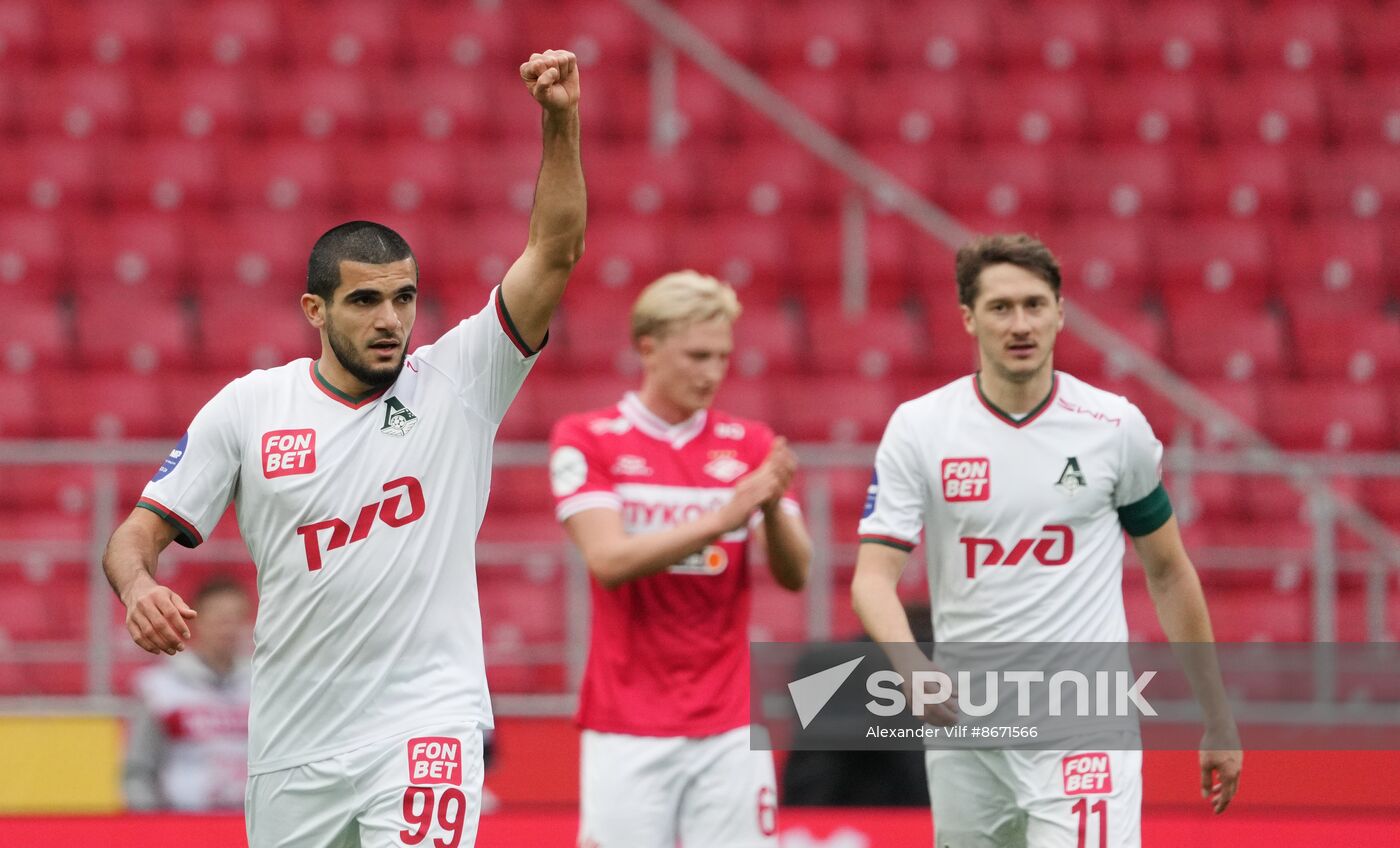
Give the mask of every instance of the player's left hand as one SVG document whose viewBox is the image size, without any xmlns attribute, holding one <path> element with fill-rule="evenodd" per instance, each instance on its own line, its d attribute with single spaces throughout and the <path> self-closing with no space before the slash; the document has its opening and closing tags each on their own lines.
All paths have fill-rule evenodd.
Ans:
<svg viewBox="0 0 1400 848">
<path fill-rule="evenodd" d="M 1201 786 L 1202 797 L 1210 801 L 1215 815 L 1224 812 L 1237 792 L 1242 768 L 1243 752 L 1237 749 L 1213 749 L 1203 748 L 1200 752 Z"/>
<path fill-rule="evenodd" d="M 779 436 L 775 439 L 765 460 L 764 465 L 772 468 L 777 480 L 778 494 L 763 504 L 764 509 L 773 509 L 777 508 L 782 497 L 789 489 L 797 468 L 797 458 L 784 437 Z"/>
<path fill-rule="evenodd" d="M 572 52 L 561 50 L 548 50 L 542 53 L 533 53 L 529 60 L 520 66 L 520 76 L 533 96 L 548 112 L 562 112 L 576 107 L 580 97 L 579 74 L 576 56 Z"/>
</svg>

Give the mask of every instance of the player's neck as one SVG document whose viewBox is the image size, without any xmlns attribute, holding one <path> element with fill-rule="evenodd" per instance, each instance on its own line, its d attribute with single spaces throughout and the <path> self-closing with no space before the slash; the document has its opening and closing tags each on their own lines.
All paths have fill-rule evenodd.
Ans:
<svg viewBox="0 0 1400 848">
<path fill-rule="evenodd" d="M 695 414 L 695 410 L 689 410 L 670 401 L 653 385 L 645 383 L 637 393 L 637 398 L 646 409 L 653 415 L 671 425 L 676 425 L 688 420 Z"/>
<path fill-rule="evenodd" d="M 977 378 L 979 388 L 984 398 L 1002 412 L 1017 417 L 1026 415 L 1043 403 L 1053 388 L 1053 368 L 1047 362 L 1045 367 L 1025 381 L 1010 380 L 998 374 L 995 369 L 983 368 Z"/>
<path fill-rule="evenodd" d="M 345 369 L 333 352 L 323 349 L 322 354 L 315 364 L 316 373 L 328 384 L 346 396 L 353 398 L 359 398 L 370 393 L 374 389 L 356 378 Z"/>
</svg>

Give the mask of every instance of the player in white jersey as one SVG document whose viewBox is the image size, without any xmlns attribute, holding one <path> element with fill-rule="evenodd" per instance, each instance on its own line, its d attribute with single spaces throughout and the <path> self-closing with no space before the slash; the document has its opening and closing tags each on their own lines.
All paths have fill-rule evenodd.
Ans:
<svg viewBox="0 0 1400 848">
<path fill-rule="evenodd" d="M 892 645 L 913 642 L 895 585 L 922 531 L 926 545 L 934 638 L 939 642 L 1124 642 L 1128 638 L 1120 584 L 1125 531 L 1132 537 L 1164 630 L 1172 642 L 1214 641 L 1199 578 L 1185 550 L 1160 475 L 1161 446 L 1140 411 L 1128 401 L 1053 369 L 1053 346 L 1063 323 L 1059 264 L 1041 242 L 1021 235 L 981 237 L 958 251 L 957 278 L 965 328 L 978 344 L 980 370 L 898 407 L 880 441 L 851 597 L 871 638 Z M 927 757 L 937 847 L 948 848 L 1021 845 L 1084 848 L 1140 844 L 1141 751 L 1123 750 L 1093 764 L 1110 774 L 1088 794 L 1069 777 L 1086 753 L 1073 751 L 930 751 Z M 1202 791 L 1218 814 L 1228 806 L 1238 784 L 1242 752 L 1203 745 L 1200 758 Z M 1218 686 L 1202 686 L 1208 739 L 1234 739 L 1233 726 Z M 890 654 L 906 675 L 924 660 L 896 646 Z M 939 724 L 955 721 L 955 708 L 937 707 L 925 715 Z"/>
<path fill-rule="evenodd" d="M 227 578 L 215 578 L 199 588 L 192 605 L 200 615 L 189 650 L 138 673 L 134 687 L 142 708 L 131 724 L 122 784 L 129 810 L 170 809 L 193 811 L 242 809 L 246 779 L 250 680 L 246 658 L 248 629 L 253 611 L 246 590 L 238 583 Z"/>
<path fill-rule="evenodd" d="M 526 248 L 481 309 L 433 342 L 405 356 L 416 313 L 417 265 L 407 244 L 391 229 L 364 221 L 341 225 L 322 236 L 312 251 L 302 309 L 321 337 L 321 355 L 235 379 L 203 407 L 107 547 L 103 567 L 127 610 L 127 628 L 138 645 L 153 653 L 182 650 L 193 610 L 153 578 L 158 554 L 172 541 L 196 546 L 209 534 L 231 501 L 258 572 L 259 608 L 255 628 L 246 823 L 251 846 L 473 845 L 482 778 L 481 729 L 491 726 L 474 567 L 475 535 L 485 512 L 495 431 L 547 337 L 547 325 L 581 251 L 587 205 L 579 154 L 579 75 L 573 54 L 549 50 L 520 67 L 523 83 L 543 108 L 543 156 Z"/>
</svg>

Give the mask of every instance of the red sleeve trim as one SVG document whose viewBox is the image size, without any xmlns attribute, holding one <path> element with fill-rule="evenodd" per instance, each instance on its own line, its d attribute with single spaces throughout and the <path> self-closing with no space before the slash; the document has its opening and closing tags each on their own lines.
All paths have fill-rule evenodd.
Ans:
<svg viewBox="0 0 1400 848">
<path fill-rule="evenodd" d="M 879 544 L 898 549 L 906 552 L 910 552 L 914 549 L 915 544 L 893 537 L 881 535 L 866 534 L 859 537 L 860 543 L 870 543 Z"/>
<path fill-rule="evenodd" d="M 497 315 L 503 330 L 522 355 L 528 358 L 539 353 L 548 342 L 549 336 L 547 330 L 539 348 L 532 349 L 526 344 L 505 307 L 502 290 L 498 285 L 496 292 L 495 303 Z"/>
<path fill-rule="evenodd" d="M 138 502 L 137 507 L 152 511 L 174 526 L 180 531 L 181 538 L 177 539 L 183 546 L 193 548 L 205 541 L 195 525 L 162 504 L 149 498 L 143 497 Z"/>
</svg>

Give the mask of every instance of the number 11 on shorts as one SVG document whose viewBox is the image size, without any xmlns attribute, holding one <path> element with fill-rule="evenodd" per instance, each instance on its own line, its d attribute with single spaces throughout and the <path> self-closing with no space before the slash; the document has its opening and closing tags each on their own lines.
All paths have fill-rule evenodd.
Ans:
<svg viewBox="0 0 1400 848">
<path fill-rule="evenodd" d="M 1072 805 L 1072 812 L 1077 816 L 1077 848 L 1088 848 L 1086 841 L 1088 822 L 1090 812 L 1097 814 L 1098 822 L 1098 848 L 1108 848 L 1107 801 L 1102 798 L 1089 807 L 1086 799 L 1081 798 Z"/>
</svg>

